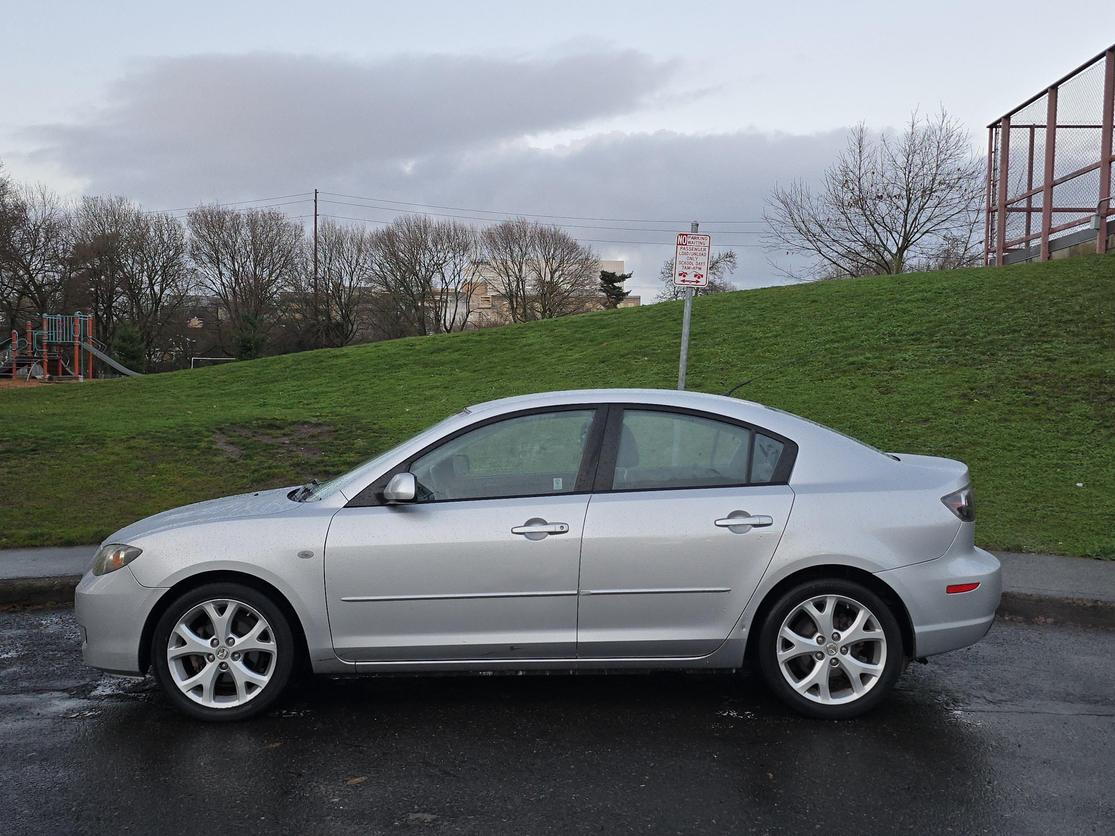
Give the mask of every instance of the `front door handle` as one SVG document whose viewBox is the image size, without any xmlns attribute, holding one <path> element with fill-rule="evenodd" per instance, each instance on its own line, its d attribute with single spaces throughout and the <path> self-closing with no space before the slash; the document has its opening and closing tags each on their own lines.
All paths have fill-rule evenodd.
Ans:
<svg viewBox="0 0 1115 836">
<path fill-rule="evenodd" d="M 569 524 L 562 522 L 551 523 L 541 518 L 528 519 L 524 524 L 510 528 L 512 534 L 523 536 L 530 540 L 539 540 L 551 535 L 558 535 L 568 533 L 570 529 Z"/>
<path fill-rule="evenodd" d="M 768 515 L 752 515 L 745 511 L 733 511 L 727 517 L 715 520 L 715 526 L 723 528 L 727 528 L 733 533 L 745 533 L 754 527 L 767 527 L 773 525 L 773 518 Z"/>
</svg>

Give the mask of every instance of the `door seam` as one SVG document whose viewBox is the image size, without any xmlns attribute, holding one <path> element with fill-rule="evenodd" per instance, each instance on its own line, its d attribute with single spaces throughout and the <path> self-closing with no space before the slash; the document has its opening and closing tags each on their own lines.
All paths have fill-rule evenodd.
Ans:
<svg viewBox="0 0 1115 836">
<path fill-rule="evenodd" d="M 581 600 L 582 584 L 583 549 L 588 516 L 593 497 L 591 493 L 585 507 L 580 529 L 580 536 L 578 552 L 578 563 L 576 609 L 574 644 L 574 657 L 579 658 L 580 604 Z"/>
</svg>

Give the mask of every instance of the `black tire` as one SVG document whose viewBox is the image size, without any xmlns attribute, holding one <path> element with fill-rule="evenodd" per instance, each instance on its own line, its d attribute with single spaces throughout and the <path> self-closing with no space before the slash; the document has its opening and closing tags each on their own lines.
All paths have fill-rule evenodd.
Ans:
<svg viewBox="0 0 1115 836">
<path fill-rule="evenodd" d="M 247 719 L 267 711 L 282 694 L 290 680 L 295 660 L 295 643 L 290 624 L 280 608 L 268 595 L 246 585 L 230 582 L 217 582 L 200 587 L 182 594 L 167 607 L 154 629 L 150 651 L 154 675 L 163 692 L 174 707 L 191 717 L 213 722 L 228 722 Z M 202 705 L 183 692 L 175 683 L 167 656 L 168 643 L 176 624 L 193 609 L 204 602 L 219 599 L 236 601 L 254 610 L 268 622 L 275 647 L 273 666 L 270 670 L 270 680 L 239 705 L 219 709 Z M 217 687 L 227 690 L 232 685 L 230 677 L 223 677 Z M 249 658 L 258 659 L 245 654 L 245 664 Z"/>
<path fill-rule="evenodd" d="M 851 719 L 871 710 L 884 700 L 904 668 L 905 656 L 899 624 L 889 605 L 869 588 L 854 581 L 834 578 L 805 581 L 785 592 L 768 611 L 760 626 L 757 655 L 760 669 L 767 686 L 783 702 L 798 713 L 816 719 L 839 720 Z M 834 595 L 851 600 L 867 608 L 875 617 L 885 637 L 886 656 L 882 672 L 860 697 L 840 704 L 823 704 L 796 691 L 786 679 L 778 662 L 779 635 L 783 622 L 795 608 L 815 596 Z M 851 689 L 851 682 L 847 675 L 841 672 L 833 675 L 833 680 Z M 827 645 L 818 647 L 818 652 L 827 654 L 821 662 L 832 664 Z M 860 652 L 861 645 L 850 650 L 853 654 Z M 811 660 L 800 664 L 814 664 Z"/>
</svg>

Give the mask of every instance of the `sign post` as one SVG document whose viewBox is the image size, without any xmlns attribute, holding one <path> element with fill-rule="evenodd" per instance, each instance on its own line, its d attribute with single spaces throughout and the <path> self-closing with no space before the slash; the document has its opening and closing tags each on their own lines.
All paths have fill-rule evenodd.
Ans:
<svg viewBox="0 0 1115 836">
<path fill-rule="evenodd" d="M 711 246 L 711 236 L 698 233 L 699 224 L 695 220 L 691 225 L 691 233 L 678 233 L 676 242 L 673 279 L 675 287 L 684 287 L 684 305 L 677 390 L 684 390 L 685 386 L 693 288 L 707 286 L 709 261 Z"/>
</svg>

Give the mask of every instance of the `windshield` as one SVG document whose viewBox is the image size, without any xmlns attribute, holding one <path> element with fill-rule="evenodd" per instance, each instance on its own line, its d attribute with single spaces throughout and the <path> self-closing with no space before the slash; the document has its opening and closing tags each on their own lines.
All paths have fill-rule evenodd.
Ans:
<svg viewBox="0 0 1115 836">
<path fill-rule="evenodd" d="M 454 414 L 431 426 L 414 436 L 363 462 L 350 470 L 324 482 L 314 479 L 289 494 L 290 499 L 300 502 L 319 501 L 340 491 L 341 486 L 351 481 L 360 482 L 363 475 L 368 477 L 364 482 L 370 482 L 382 467 L 396 457 L 401 450 L 413 441 L 428 436 L 438 436 L 444 427 L 462 415 L 468 413 L 467 409 Z"/>
</svg>

